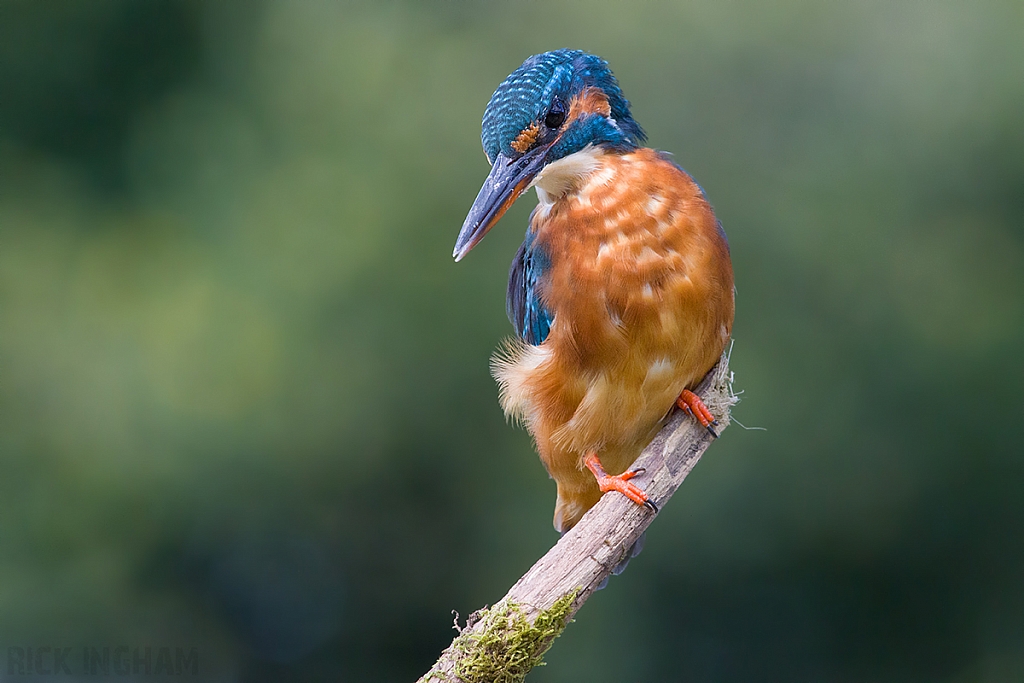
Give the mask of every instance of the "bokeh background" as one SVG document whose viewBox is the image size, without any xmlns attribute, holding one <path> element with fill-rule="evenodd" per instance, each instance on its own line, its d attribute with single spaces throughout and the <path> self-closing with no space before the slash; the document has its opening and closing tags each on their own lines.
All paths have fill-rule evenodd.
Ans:
<svg viewBox="0 0 1024 683">
<path fill-rule="evenodd" d="M 529 54 L 569 45 L 608 58 L 654 147 L 669 150 L 705 187 L 730 237 L 739 293 L 733 360 L 741 423 L 768 431 L 728 430 L 652 526 L 645 553 L 584 608 L 530 681 L 1021 681 L 1024 675 L 1024 7 L 1018 0 L 864 2 L 436 2 L 4 0 L 0 3 L 0 646 L 197 646 L 204 681 L 410 681 L 422 674 L 452 637 L 451 618 L 493 602 L 557 539 L 550 522 L 554 493 L 524 431 L 505 424 L 488 371 L 488 356 L 510 329 L 504 314 L 505 274 L 535 199 L 524 197 L 467 261 L 452 263 L 452 242 L 488 168 L 479 144 L 479 120 L 494 86 Z"/>
</svg>

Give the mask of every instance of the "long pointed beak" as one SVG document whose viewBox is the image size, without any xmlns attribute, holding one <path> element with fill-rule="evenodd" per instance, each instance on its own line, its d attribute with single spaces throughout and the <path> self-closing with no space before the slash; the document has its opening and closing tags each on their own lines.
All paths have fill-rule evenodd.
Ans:
<svg viewBox="0 0 1024 683">
<path fill-rule="evenodd" d="M 455 261 L 460 261 L 485 235 L 515 201 L 530 185 L 533 179 L 543 166 L 548 146 L 538 146 L 514 160 L 502 154 L 498 155 L 466 218 L 457 239 L 453 254 Z"/>
</svg>

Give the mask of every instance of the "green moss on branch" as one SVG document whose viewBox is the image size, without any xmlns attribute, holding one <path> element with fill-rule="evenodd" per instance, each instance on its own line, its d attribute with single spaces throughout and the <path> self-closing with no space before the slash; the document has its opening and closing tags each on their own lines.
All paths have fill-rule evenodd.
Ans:
<svg viewBox="0 0 1024 683">
<path fill-rule="evenodd" d="M 453 672 L 457 680 L 463 683 L 521 683 L 532 668 L 542 664 L 543 655 L 562 632 L 569 621 L 573 604 L 578 594 L 578 589 L 556 601 L 550 608 L 539 613 L 532 622 L 526 617 L 521 606 L 515 603 L 502 603 L 490 609 L 479 612 L 475 627 L 466 629 L 450 646 L 462 652 Z"/>
</svg>

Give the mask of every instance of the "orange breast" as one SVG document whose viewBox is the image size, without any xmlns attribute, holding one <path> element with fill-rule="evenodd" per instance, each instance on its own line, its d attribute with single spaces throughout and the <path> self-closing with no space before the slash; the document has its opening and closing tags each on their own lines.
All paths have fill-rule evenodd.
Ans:
<svg viewBox="0 0 1024 683">
<path fill-rule="evenodd" d="M 719 358 L 731 334 L 734 307 L 732 270 L 726 240 L 702 191 L 686 173 L 651 149 L 641 149 L 629 154 L 600 154 L 596 168 L 571 192 L 534 212 L 532 229 L 550 261 L 540 292 L 545 306 L 554 316 L 546 342 L 536 347 L 517 345 L 494 365 L 506 411 L 522 417 L 535 438 L 543 461 L 559 485 L 559 500 L 575 491 L 584 509 L 596 501 L 592 477 L 582 471 L 581 461 L 587 452 L 596 450 L 610 473 L 621 473 L 633 462 L 683 389 L 693 387 Z"/>
</svg>

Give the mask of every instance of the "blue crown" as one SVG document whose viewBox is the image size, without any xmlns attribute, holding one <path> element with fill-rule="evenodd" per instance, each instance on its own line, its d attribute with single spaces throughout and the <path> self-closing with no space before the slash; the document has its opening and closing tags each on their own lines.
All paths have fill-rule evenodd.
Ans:
<svg viewBox="0 0 1024 683">
<path fill-rule="evenodd" d="M 500 152 L 508 157 L 517 155 L 512 145 L 520 133 L 534 123 L 543 120 L 557 98 L 565 104 L 586 87 L 597 87 L 605 93 L 611 110 L 611 124 L 589 126 L 586 131 L 578 131 L 554 156 L 559 157 L 577 150 L 591 142 L 602 142 L 625 147 L 634 147 L 646 139 L 644 132 L 632 117 L 629 104 L 605 61 L 599 57 L 579 50 L 561 49 L 529 57 L 497 87 L 488 104 L 483 117 L 481 138 L 485 152 L 492 164 Z"/>
</svg>

